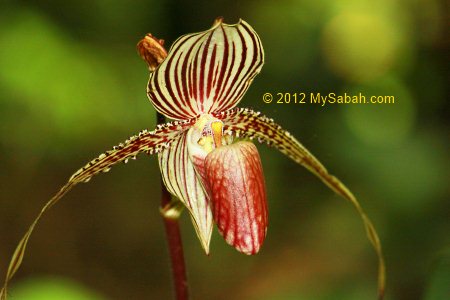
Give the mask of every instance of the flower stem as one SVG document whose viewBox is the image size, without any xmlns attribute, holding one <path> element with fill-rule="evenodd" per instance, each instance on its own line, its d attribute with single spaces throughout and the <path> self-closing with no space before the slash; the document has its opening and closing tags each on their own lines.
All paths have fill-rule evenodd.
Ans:
<svg viewBox="0 0 450 300">
<path fill-rule="evenodd" d="M 176 298 L 178 300 L 185 300 L 189 299 L 188 287 L 183 249 L 181 236 L 178 218 L 171 217 L 163 213 L 162 215 L 165 227 L 166 236 L 171 264 L 172 275 Z M 163 210 L 171 205 L 171 196 L 164 184 L 161 177 L 161 209 Z M 165 117 L 157 112 L 157 123 L 160 124 L 165 123 Z"/>
</svg>

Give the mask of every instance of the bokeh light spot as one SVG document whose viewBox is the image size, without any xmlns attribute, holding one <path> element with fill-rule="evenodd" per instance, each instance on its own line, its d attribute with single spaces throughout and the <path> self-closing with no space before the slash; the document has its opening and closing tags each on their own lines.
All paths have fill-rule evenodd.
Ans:
<svg viewBox="0 0 450 300">
<path fill-rule="evenodd" d="M 395 61 L 398 46 L 397 39 L 397 32 L 383 19 L 375 15 L 371 15 L 366 13 L 350 12 L 344 12 L 331 19 L 325 26 L 322 35 L 322 49 L 326 60 L 330 69 L 339 76 L 349 81 L 363 82 L 377 77 L 383 74 L 390 69 Z"/>
<path fill-rule="evenodd" d="M 37 278 L 29 279 L 18 284 L 13 288 L 11 298 L 23 300 L 60 300 L 62 299 L 67 300 L 99 300 L 106 299 L 95 293 L 89 290 L 80 284 L 70 280 L 54 277 L 39 277 Z"/>
</svg>

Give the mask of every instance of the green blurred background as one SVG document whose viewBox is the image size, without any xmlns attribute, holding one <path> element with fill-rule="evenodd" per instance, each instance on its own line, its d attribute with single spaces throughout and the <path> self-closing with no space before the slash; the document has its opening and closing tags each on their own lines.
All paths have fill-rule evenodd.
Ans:
<svg viewBox="0 0 450 300">
<path fill-rule="evenodd" d="M 145 94 L 148 70 L 135 51 L 136 42 L 148 32 L 166 40 L 167 47 L 181 34 L 206 30 L 217 16 L 224 16 L 227 23 L 235 23 L 241 17 L 251 24 L 261 37 L 266 53 L 266 64 L 240 105 L 257 109 L 270 116 L 292 133 L 356 194 L 379 230 L 387 262 L 387 299 L 443 299 L 450 294 L 448 117 L 448 25 L 447 4 L 434 0 L 376 1 L 356 0 L 208 1 L 154 0 L 122 1 L 87 0 L 48 1 L 11 1 L 0 3 L 0 271 L 3 277 L 13 249 L 40 209 L 74 171 L 92 158 L 141 130 L 155 127 L 155 112 Z M 311 174 L 274 150 L 261 145 L 260 150 L 265 171 L 269 199 L 270 223 L 267 239 L 261 253 L 253 257 L 243 256 L 230 247 L 214 232 L 210 257 L 204 255 L 186 213 L 181 220 L 192 299 L 356 299 L 376 299 L 376 257 L 366 238 L 361 221 L 352 207 L 334 194 Z M 117 166 L 109 173 L 77 187 L 43 219 L 32 236 L 24 263 L 11 285 L 11 299 L 25 300 L 46 299 L 172 299 L 171 280 L 163 228 L 158 209 L 160 193 L 156 159 L 141 155 L 137 162 Z M 297 105 L 263 104 L 262 95 L 267 92 L 362 93 L 366 95 L 395 95 L 395 105 Z"/>
</svg>

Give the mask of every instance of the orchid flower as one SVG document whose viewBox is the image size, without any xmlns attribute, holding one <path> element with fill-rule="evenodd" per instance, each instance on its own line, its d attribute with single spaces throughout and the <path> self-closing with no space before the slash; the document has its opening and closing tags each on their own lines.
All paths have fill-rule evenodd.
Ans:
<svg viewBox="0 0 450 300">
<path fill-rule="evenodd" d="M 187 34 L 176 40 L 168 52 L 164 49 L 162 40 L 158 40 L 149 34 L 138 45 L 139 54 L 149 63 L 150 75 L 147 91 L 148 97 L 157 111 L 174 121 L 161 125 L 152 131 L 144 130 L 96 158 L 72 175 L 69 180 L 43 208 L 18 245 L 12 257 L 0 299 L 6 299 L 6 286 L 21 264 L 27 243 L 37 223 L 45 212 L 78 183 L 87 182 L 96 174 L 109 171 L 111 167 L 119 162 L 125 162 L 141 153 L 158 154 L 159 165 L 164 183 L 168 190 L 175 198 L 172 205 L 162 212 L 177 219 L 181 202 L 187 209 L 204 251 L 208 253 L 214 222 L 226 242 L 244 254 L 254 254 L 258 252 L 266 236 L 268 221 L 266 191 L 261 160 L 256 147 L 251 140 L 267 144 L 277 149 L 316 175 L 332 190 L 352 203 L 362 218 L 368 237 L 379 257 L 378 284 L 380 299 L 384 292 L 384 264 L 380 241 L 374 227 L 354 196 L 337 178 L 329 174 L 323 165 L 296 139 L 272 120 L 250 109 L 236 107 L 264 64 L 264 53 L 260 38 L 250 25 L 242 20 L 233 25 L 225 24 L 219 17 L 210 29 L 199 33 Z"/>
</svg>

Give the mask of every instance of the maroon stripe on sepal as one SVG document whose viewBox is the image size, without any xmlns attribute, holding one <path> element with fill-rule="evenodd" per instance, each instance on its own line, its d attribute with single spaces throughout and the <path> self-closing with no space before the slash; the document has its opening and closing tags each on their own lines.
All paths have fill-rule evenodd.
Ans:
<svg viewBox="0 0 450 300">
<path fill-rule="evenodd" d="M 167 58 L 155 71 L 150 78 L 148 86 L 148 95 L 157 110 L 166 116 L 175 119 L 185 119 L 195 117 L 204 113 L 218 112 L 235 106 L 241 99 L 247 90 L 252 79 L 260 72 L 264 59 L 260 40 L 254 30 L 243 20 L 233 26 L 217 21 L 211 29 L 204 32 L 187 35 L 177 40 L 170 50 Z"/>
</svg>

